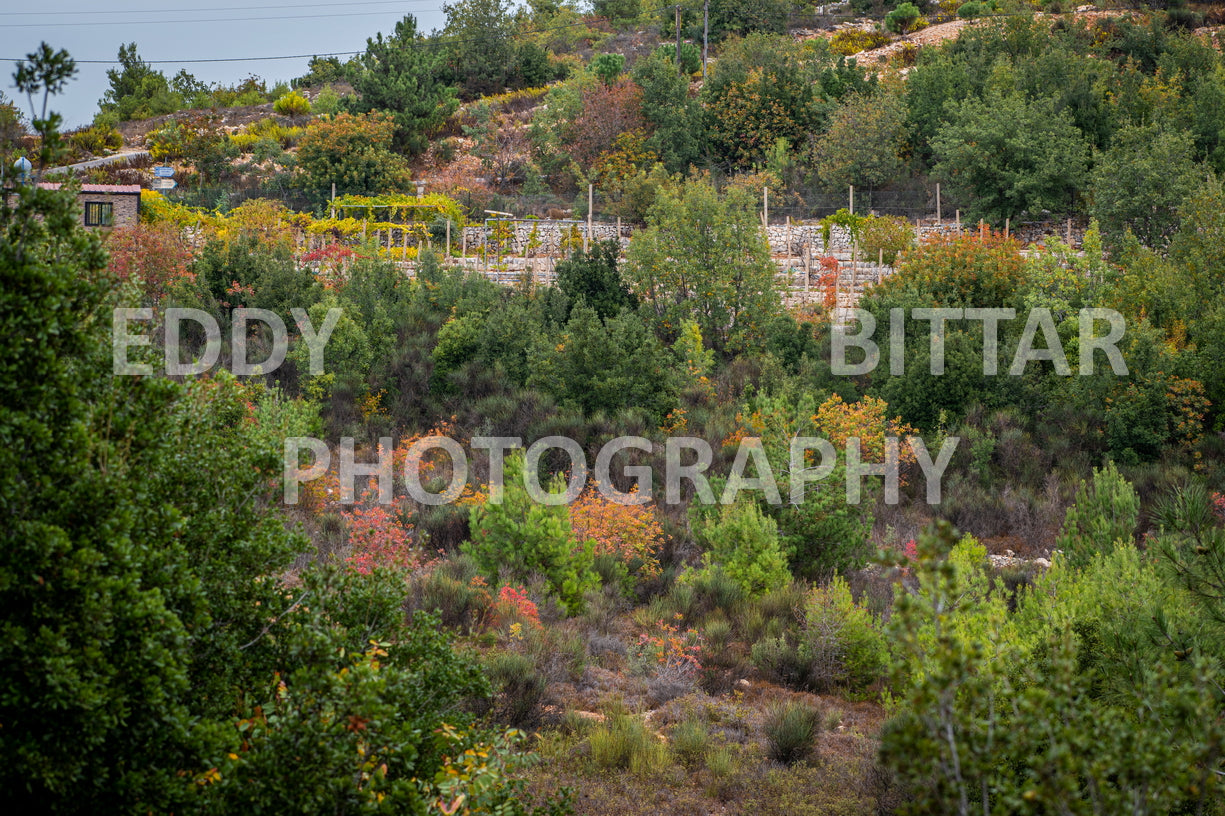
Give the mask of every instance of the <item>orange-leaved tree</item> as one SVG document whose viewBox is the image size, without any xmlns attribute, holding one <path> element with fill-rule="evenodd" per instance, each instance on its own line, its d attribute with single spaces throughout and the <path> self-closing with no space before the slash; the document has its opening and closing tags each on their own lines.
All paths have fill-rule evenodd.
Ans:
<svg viewBox="0 0 1225 816">
<path fill-rule="evenodd" d="M 190 283 L 194 278 L 190 268 L 193 254 L 178 228 L 170 223 L 142 224 L 113 229 L 106 237 L 106 247 L 109 253 L 109 269 L 120 282 L 132 282 L 139 286 L 144 301 L 154 306 L 159 306 L 168 293 L 180 282 Z"/>
<path fill-rule="evenodd" d="M 878 397 L 866 396 L 854 403 L 847 403 L 835 393 L 822 403 L 813 419 L 814 424 L 838 451 L 845 451 L 848 441 L 853 438 L 859 439 L 861 459 L 864 463 L 885 463 L 886 437 L 895 437 L 899 439 L 899 462 L 905 464 L 915 462 L 915 455 L 905 441 L 908 436 L 917 435 L 917 430 L 896 417 L 889 418 L 889 405 Z"/>
<path fill-rule="evenodd" d="M 654 503 L 636 505 L 619 503 L 603 496 L 594 486 L 584 492 L 570 507 L 571 525 L 576 541 L 593 540 L 595 555 L 611 555 L 633 572 L 644 577 L 658 575 L 660 567 L 656 551 L 663 538 L 663 532 Z M 636 487 L 629 492 L 636 495 Z"/>
</svg>

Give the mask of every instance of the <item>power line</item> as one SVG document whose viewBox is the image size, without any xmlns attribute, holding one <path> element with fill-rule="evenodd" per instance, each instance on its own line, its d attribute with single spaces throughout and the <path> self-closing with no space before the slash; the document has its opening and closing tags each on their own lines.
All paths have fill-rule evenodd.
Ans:
<svg viewBox="0 0 1225 816">
<path fill-rule="evenodd" d="M 0 12 L 0 17 L 29 16 L 65 16 L 135 14 L 189 13 L 204 12 L 291 9 L 326 7 L 335 8 L 336 2 L 325 3 L 274 5 L 237 6 L 229 7 L 130 9 L 121 10 L 113 9 L 94 11 L 47 11 L 25 12 Z M 360 2 L 346 2 L 345 7 L 357 6 L 392 5 L 402 6 L 412 4 L 414 0 L 364 0 Z M 415 0 L 432 6 L 434 0 Z"/>
<path fill-rule="evenodd" d="M 236 58 L 217 58 L 174 60 L 141 60 L 147 65 L 170 64 L 174 65 L 185 64 L 219 63 L 263 61 L 271 61 L 297 59 L 304 59 L 318 57 L 330 57 L 351 56 L 364 53 L 363 51 L 354 51 L 304 54 L 279 56 L 267 56 Z M 73 60 L 78 64 L 120 65 L 118 60 Z M 0 58 L 0 61 L 21 61 L 16 59 Z"/>
<path fill-rule="evenodd" d="M 47 28 L 72 27 L 116 26 L 192 24 L 222 22 L 277 21 L 283 22 L 308 19 L 367 16 L 379 16 L 395 13 L 390 10 L 379 11 L 347 13 L 320 14 L 288 16 L 276 16 L 233 18 L 216 18 L 173 20 L 140 20 L 52 23 L 32 23 L 6 24 L 5 28 Z"/>
<path fill-rule="evenodd" d="M 364 53 L 363 49 L 355 51 L 317 53 L 276 56 L 262 56 L 235 58 L 217 58 L 162 60 L 141 60 L 149 65 L 166 64 L 190 64 L 271 61 L 325 57 L 351 56 Z M 443 47 L 456 44 L 484 42 L 487 38 L 447 39 L 433 37 L 405 44 L 405 48 L 420 48 Z M 545 33 L 601 22 L 608 22 L 609 18 L 588 17 L 577 22 L 539 29 L 514 32 L 515 36 L 522 36 Z M 95 60 L 75 59 L 76 64 L 119 65 L 119 60 Z M 676 4 L 681 10 L 700 10 L 702 0 L 697 2 Z M 827 15 L 835 19 L 873 19 L 865 16 L 851 16 Z M 274 19 L 280 20 L 301 18 L 270 17 L 266 18 L 239 18 L 233 21 Z M 987 19 L 992 17 L 1023 16 L 1027 15 L 996 13 L 979 19 Z M 199 20 L 161 21 L 167 23 L 181 23 L 208 22 Z M 3 62 L 20 62 L 25 58 L 0 58 Z M 330 15 L 312 15 L 314 17 L 355 16 L 344 14 Z M 82 24 L 83 25 L 128 24 L 129 23 L 104 23 Z M 366 15 L 376 15 L 387 12 L 367 12 Z"/>
<path fill-rule="evenodd" d="M 141 60 L 147 64 L 188 64 L 234 62 L 265 61 L 337 56 L 349 56 L 364 53 L 364 50 L 353 51 L 276 56 L 267 56 L 236 58 L 189 59 L 171 60 Z M 474 37 L 465 39 L 451 38 L 453 39 L 431 38 L 405 44 L 405 48 L 419 48 L 442 47 L 458 44 L 486 42 L 488 37 Z M 606 21 L 607 18 L 589 18 L 582 21 L 539 29 L 514 32 L 515 36 L 522 36 L 545 33 L 581 26 L 588 26 L 594 22 Z M 114 65 L 120 64 L 118 60 L 93 60 L 73 59 L 76 64 L 91 64 Z M 20 62 L 26 58 L 0 58 L 3 62 Z M 321 15 L 325 16 L 348 16 L 346 15 Z"/>
</svg>

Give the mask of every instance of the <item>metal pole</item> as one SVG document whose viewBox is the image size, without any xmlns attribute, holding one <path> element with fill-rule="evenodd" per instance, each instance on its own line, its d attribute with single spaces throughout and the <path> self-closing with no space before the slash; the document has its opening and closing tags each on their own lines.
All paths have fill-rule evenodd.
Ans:
<svg viewBox="0 0 1225 816">
<path fill-rule="evenodd" d="M 708 45 L 709 19 L 709 0 L 704 3 L 703 41 L 702 72 L 702 77 L 704 83 L 707 75 Z"/>
<path fill-rule="evenodd" d="M 936 194 L 937 216 L 937 221 L 942 223 L 941 212 L 941 194 L 940 185 L 938 182 L 936 185 Z"/>
<path fill-rule="evenodd" d="M 448 217 L 446 224 L 446 254 L 449 258 L 451 251 L 451 222 Z"/>
<path fill-rule="evenodd" d="M 850 184 L 849 189 L 849 210 L 850 214 L 854 215 L 854 186 Z"/>
<path fill-rule="evenodd" d="M 835 279 L 834 283 L 835 293 L 834 291 L 835 297 L 833 305 L 833 313 L 834 323 L 837 324 L 837 318 L 839 306 L 841 283 L 841 266 L 839 265 L 835 271 Z"/>
<path fill-rule="evenodd" d="M 810 236 L 805 240 L 804 247 L 804 265 L 805 269 L 804 290 L 807 294 L 810 290 L 812 255 L 812 241 Z"/>
<path fill-rule="evenodd" d="M 676 62 L 679 74 L 683 75 L 683 70 L 681 67 L 681 59 L 680 55 L 681 49 L 680 18 L 680 5 L 675 5 L 676 48 Z"/>
<path fill-rule="evenodd" d="M 589 184 L 588 198 L 587 230 L 584 239 L 584 251 L 586 254 L 589 250 L 589 242 L 591 238 L 592 229 L 593 207 L 593 184 Z"/>
</svg>

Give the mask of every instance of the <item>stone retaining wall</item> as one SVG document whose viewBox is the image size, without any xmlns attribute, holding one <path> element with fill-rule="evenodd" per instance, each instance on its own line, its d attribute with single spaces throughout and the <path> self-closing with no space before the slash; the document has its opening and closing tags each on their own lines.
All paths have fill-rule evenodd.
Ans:
<svg viewBox="0 0 1225 816">
<path fill-rule="evenodd" d="M 541 221 L 537 222 L 516 222 L 512 236 L 499 248 L 502 255 L 524 256 L 533 240 L 533 231 L 536 245 L 531 254 L 541 256 L 561 256 L 563 234 L 569 234 L 572 228 L 577 228 L 580 242 L 587 232 L 587 225 L 583 223 Z M 593 223 L 590 238 L 595 241 L 618 239 L 624 251 L 633 232 L 631 227 L 624 226 L 619 229 L 616 224 Z M 486 242 L 492 237 L 494 228 L 481 225 L 464 227 L 462 238 L 469 252 L 482 252 Z"/>
<path fill-rule="evenodd" d="M 840 226 L 832 226 L 830 245 L 825 247 L 822 227 L 818 224 L 771 224 L 765 229 L 771 252 L 776 257 L 805 257 L 810 251 L 813 258 L 830 255 L 849 260 L 851 249 L 850 231 Z M 513 234 L 496 252 L 501 256 L 524 256 L 535 234 L 533 256 L 561 257 L 563 234 L 576 227 L 580 240 L 587 232 L 587 223 L 548 221 L 516 222 Z M 1068 229 L 1064 221 L 1019 225 L 1010 233 L 1024 244 L 1041 242 L 1050 236 L 1065 239 Z M 636 227 L 597 222 L 592 225 L 591 236 L 594 241 L 617 239 L 625 253 Z M 462 238 L 469 253 L 480 254 L 493 232 L 493 227 L 477 225 L 464 228 Z M 959 230 L 953 221 L 920 224 L 917 229 L 920 241 L 936 235 L 953 235 Z M 1075 226 L 1071 228 L 1072 246 L 1079 248 L 1085 228 Z M 961 223 L 961 233 L 971 234 L 977 229 L 977 225 Z"/>
</svg>

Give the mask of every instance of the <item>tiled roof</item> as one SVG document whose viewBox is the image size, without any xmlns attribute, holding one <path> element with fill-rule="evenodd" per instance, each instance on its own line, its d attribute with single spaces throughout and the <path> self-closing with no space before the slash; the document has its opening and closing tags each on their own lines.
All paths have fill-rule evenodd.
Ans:
<svg viewBox="0 0 1225 816">
<path fill-rule="evenodd" d="M 140 193 L 141 189 L 139 185 L 117 185 L 95 184 L 82 184 L 80 188 L 81 192 L 88 193 L 136 194 Z M 58 190 L 62 186 L 58 183 L 48 182 L 40 182 L 39 187 L 46 189 Z"/>
</svg>

